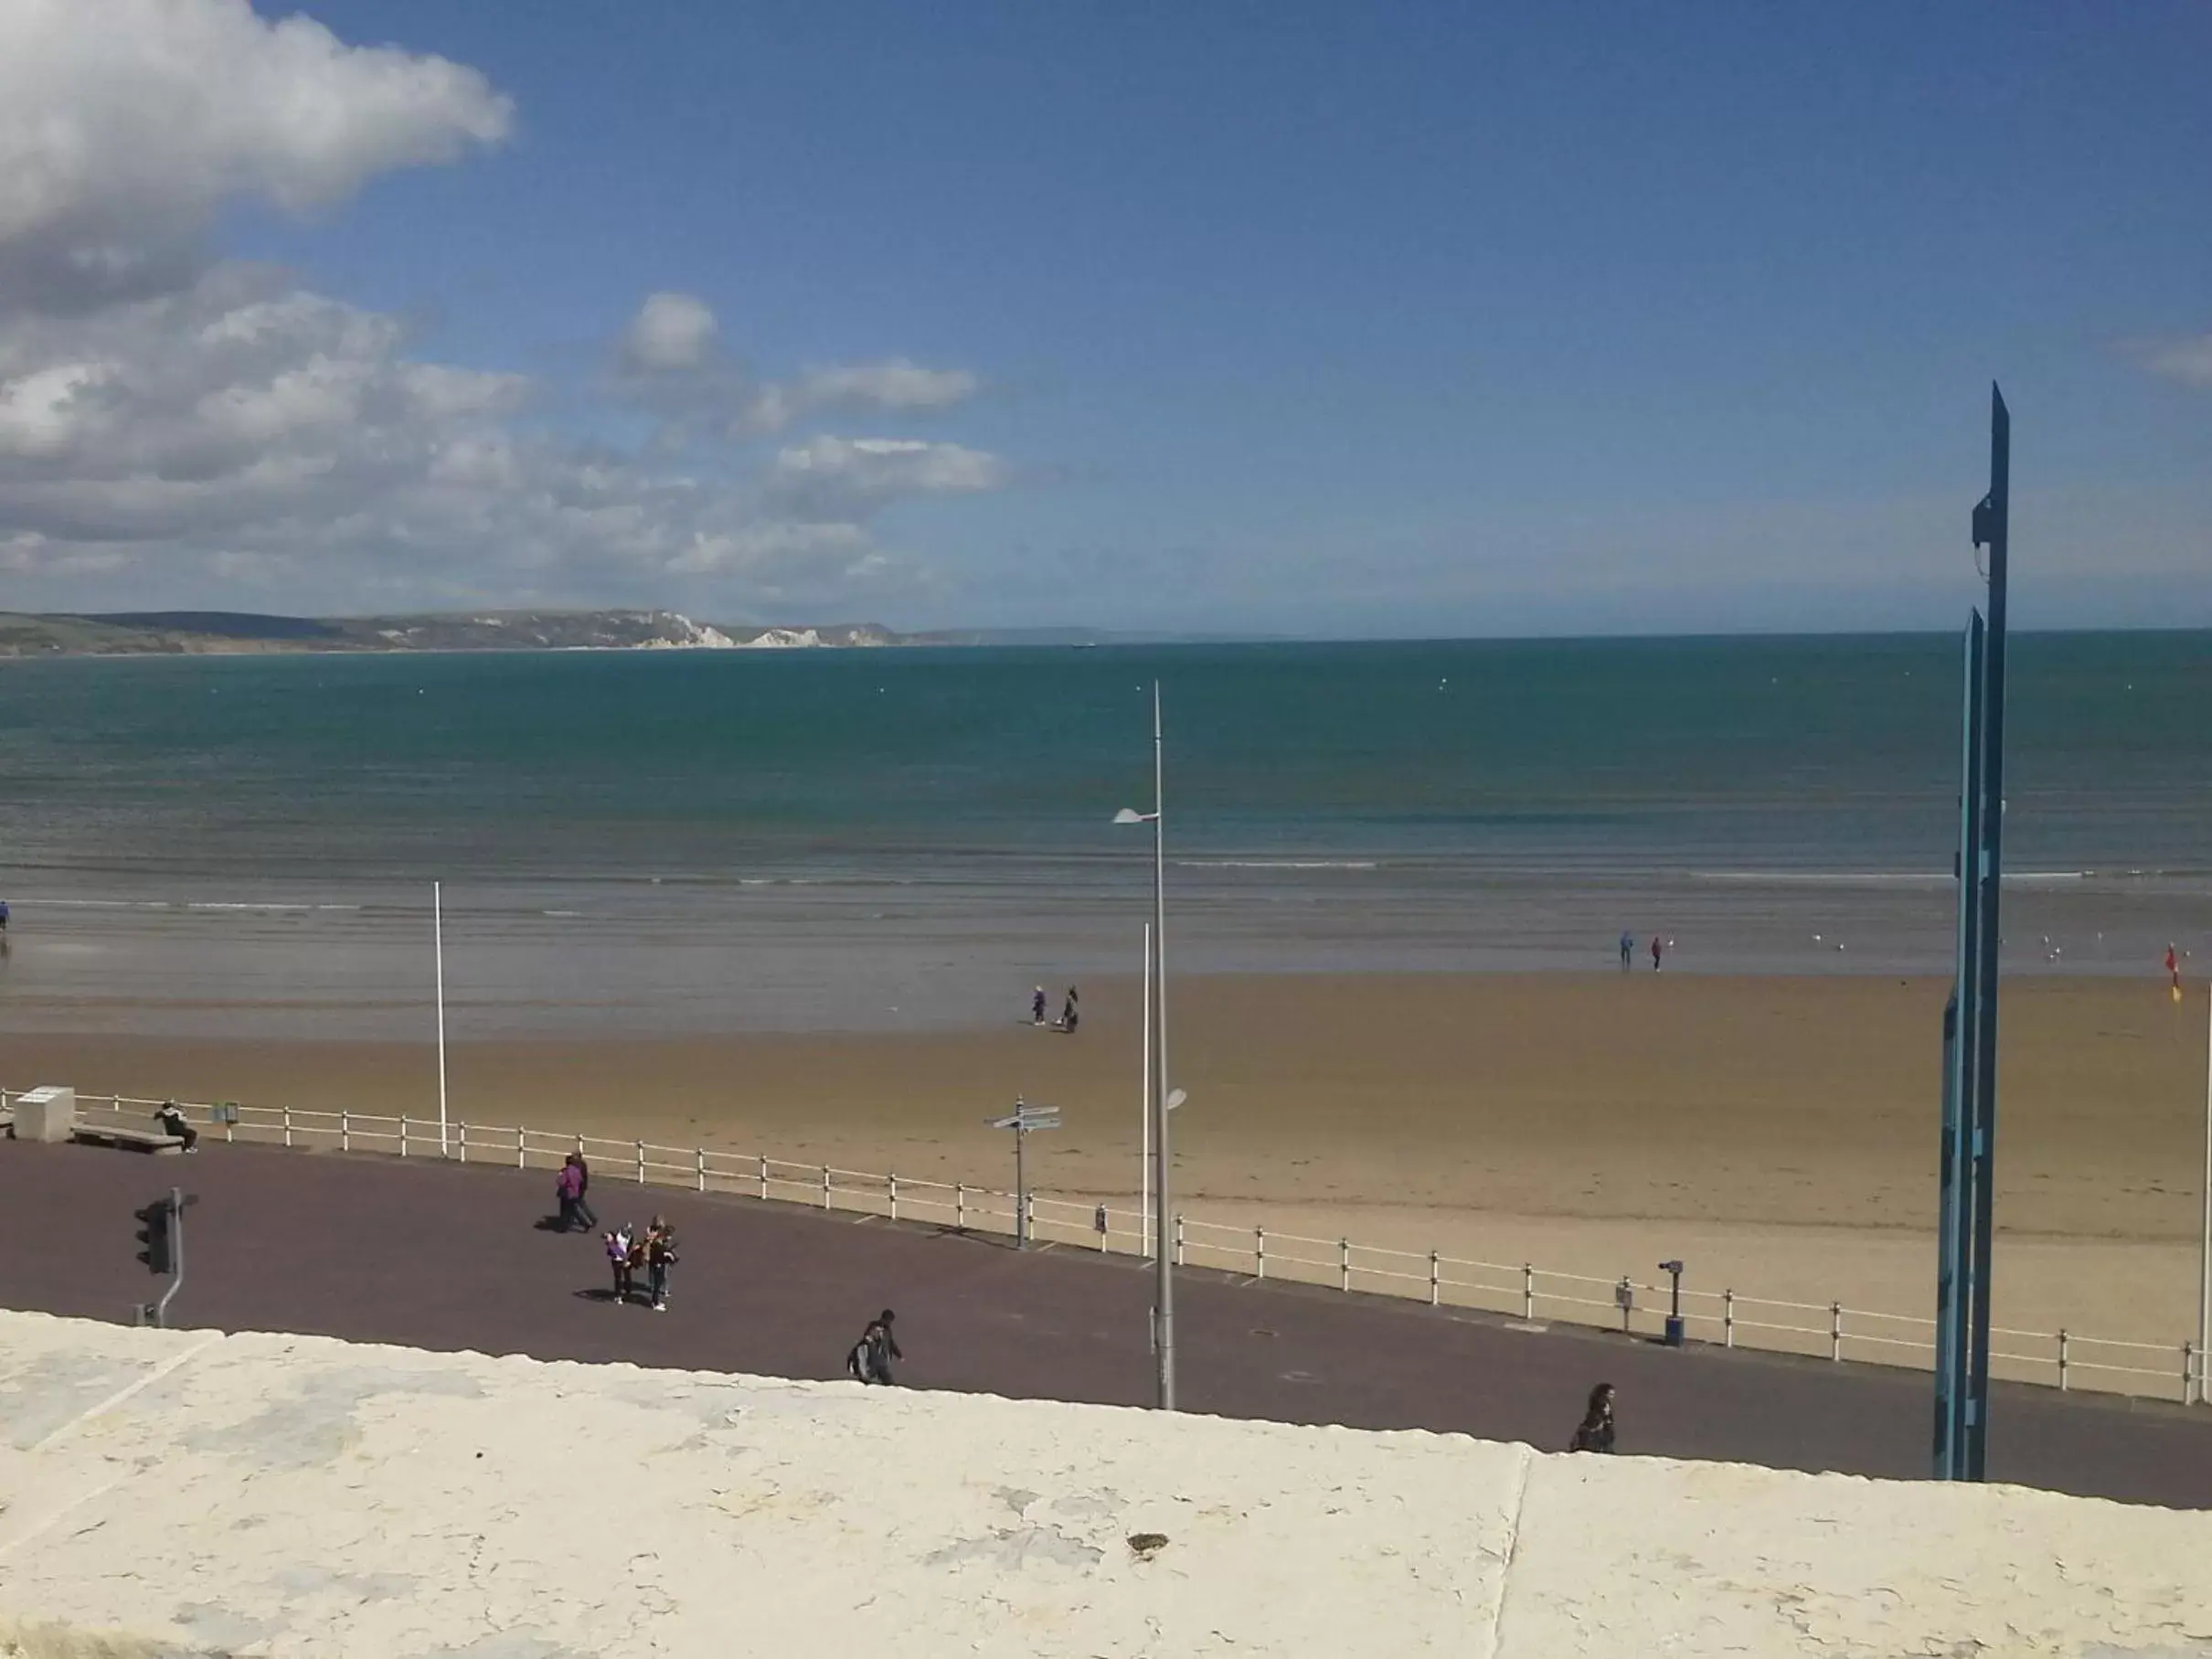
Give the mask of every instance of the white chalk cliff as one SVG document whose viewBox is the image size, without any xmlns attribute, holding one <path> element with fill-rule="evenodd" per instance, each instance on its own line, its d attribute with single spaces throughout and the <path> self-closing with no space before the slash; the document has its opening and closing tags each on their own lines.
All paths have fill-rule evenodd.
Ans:
<svg viewBox="0 0 2212 1659">
<path fill-rule="evenodd" d="M 1526 1659 L 1717 1654 L 2184 1655 L 2212 1643 L 2212 1518 L 2006 1488 L 1894 1484 L 1630 1458 L 1569 1458 L 1454 1437 L 1297 1428 L 1098 1408 L 419 1352 L 308 1338 L 150 1331 L 0 1313 L 0 1654 L 619 1659 L 630 1655 L 1330 1655 L 1441 1654 Z"/>
</svg>

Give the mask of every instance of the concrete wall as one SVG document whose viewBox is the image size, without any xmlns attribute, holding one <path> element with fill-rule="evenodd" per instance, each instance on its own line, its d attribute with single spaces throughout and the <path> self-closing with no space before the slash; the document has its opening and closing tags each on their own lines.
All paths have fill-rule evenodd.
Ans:
<svg viewBox="0 0 2212 1659">
<path fill-rule="evenodd" d="M 2009 1488 L 1945 1488 L 1633 1459 L 1567 1458 L 1452 1437 L 1292 1428 L 1087 1407 L 417 1352 L 308 1338 L 148 1331 L 0 1313 L 0 1654 L 469 1656 L 473 1659 L 834 1654 L 1033 1655 L 1571 1655 L 2012 1654 L 2168 1659 L 2212 1653 L 2212 1515 L 2134 1508 Z M 1128 1541 L 1144 1532 L 1168 1540 L 1147 1558 Z"/>
</svg>

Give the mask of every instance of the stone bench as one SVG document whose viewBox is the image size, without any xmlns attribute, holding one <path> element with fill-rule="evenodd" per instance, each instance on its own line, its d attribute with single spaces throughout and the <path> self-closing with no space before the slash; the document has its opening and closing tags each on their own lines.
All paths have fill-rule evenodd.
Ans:
<svg viewBox="0 0 2212 1659">
<path fill-rule="evenodd" d="M 185 1144 L 182 1139 L 160 1131 L 144 1130 L 122 1126 L 102 1126 L 80 1122 L 73 1128 L 72 1139 L 80 1143 L 108 1146 L 158 1154 L 181 1153 Z"/>
</svg>

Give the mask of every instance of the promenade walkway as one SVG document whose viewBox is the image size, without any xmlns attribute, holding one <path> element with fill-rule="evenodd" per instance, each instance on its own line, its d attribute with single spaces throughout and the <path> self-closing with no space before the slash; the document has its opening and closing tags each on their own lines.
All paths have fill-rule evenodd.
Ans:
<svg viewBox="0 0 2212 1659">
<path fill-rule="evenodd" d="M 911 1387 L 1130 1405 L 1150 1401 L 1149 1271 L 1141 1261 L 1060 1248 L 1018 1255 L 1005 1240 L 597 1179 L 591 1196 L 603 1221 L 645 1221 L 656 1208 L 675 1222 L 683 1249 L 669 1313 L 611 1305 L 597 1238 L 551 1235 L 535 1225 L 553 1206 L 546 1173 L 214 1144 L 191 1160 L 0 1142 L 0 1305 L 120 1322 L 158 1285 L 136 1260 L 133 1211 L 178 1183 L 200 1196 L 188 1217 L 188 1278 L 171 1323 L 230 1330 L 297 1332 L 432 1348 L 818 1378 L 833 1378 L 867 1317 L 895 1307 Z M 1425 1428 L 1560 1448 L 1593 1381 L 1619 1386 L 1622 1451 L 1901 1478 L 1926 1472 L 1930 1380 L 1916 1372 L 1703 1347 L 1676 1351 L 1580 1328 L 1533 1329 L 1494 1317 L 1188 1271 L 1177 1279 L 1180 1403 L 1189 1412 L 1371 1428 Z M 1992 1478 L 2131 1502 L 2212 1508 L 2212 1411 L 2000 1384 L 1993 1390 Z"/>
</svg>

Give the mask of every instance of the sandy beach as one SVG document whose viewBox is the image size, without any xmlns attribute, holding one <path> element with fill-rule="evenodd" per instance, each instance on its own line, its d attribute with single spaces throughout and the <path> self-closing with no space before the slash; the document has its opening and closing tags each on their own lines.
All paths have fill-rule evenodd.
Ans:
<svg viewBox="0 0 2212 1659">
<path fill-rule="evenodd" d="M 1914 1314 L 1931 1301 L 1940 980 L 1730 978 L 1634 974 L 1190 977 L 1173 986 L 1172 1071 L 1192 1100 L 1177 1116 L 1178 1208 L 1193 1218 L 1611 1277 L 1681 1255 L 1696 1286 Z M 1035 1141 L 1032 1181 L 1041 1189 L 1123 1202 L 1137 1182 L 1139 1005 L 1134 980 L 1086 983 L 1079 1034 L 1032 1030 L 1011 997 L 1004 1026 L 968 1032 L 452 1044 L 449 1080 L 454 1118 L 753 1153 L 929 1179 L 1010 1184 L 1010 1147 L 984 1122 L 1018 1095 L 1062 1107 L 1067 1128 Z M 2174 1005 L 2162 984 L 2080 978 L 2021 982 L 2005 994 L 1998 1323 L 2175 1344 L 2193 1334 L 2206 1038 L 2201 996 Z M 0 1068 L 9 1087 L 65 1080 L 82 1090 L 436 1115 L 432 1045 L 48 1036 L 10 1037 Z"/>
</svg>

